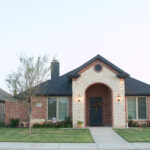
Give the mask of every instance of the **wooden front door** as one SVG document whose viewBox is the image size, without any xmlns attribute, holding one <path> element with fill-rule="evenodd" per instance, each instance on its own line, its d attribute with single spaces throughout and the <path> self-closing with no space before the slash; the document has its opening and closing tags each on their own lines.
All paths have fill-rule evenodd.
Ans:
<svg viewBox="0 0 150 150">
<path fill-rule="evenodd" d="M 5 103 L 0 101 L 0 124 L 4 124 L 5 122 Z"/>
<path fill-rule="evenodd" d="M 102 98 L 98 97 L 91 97 L 89 100 L 89 102 L 90 106 L 89 104 L 90 110 L 89 108 L 90 112 L 90 119 L 89 117 L 90 121 L 90 126 L 102 126 L 103 125 L 102 118 Z"/>
</svg>

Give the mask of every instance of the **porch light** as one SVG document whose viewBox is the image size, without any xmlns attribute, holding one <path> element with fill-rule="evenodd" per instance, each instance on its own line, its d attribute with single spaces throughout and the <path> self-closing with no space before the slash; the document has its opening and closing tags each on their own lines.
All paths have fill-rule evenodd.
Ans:
<svg viewBox="0 0 150 150">
<path fill-rule="evenodd" d="M 120 102 L 121 101 L 121 97 L 119 93 L 117 96 L 117 101 Z"/>
<path fill-rule="evenodd" d="M 120 81 L 121 84 L 124 83 L 124 79 L 121 78 Z"/>
<path fill-rule="evenodd" d="M 80 102 L 81 100 L 81 98 L 80 93 L 77 98 L 77 101 Z"/>
</svg>

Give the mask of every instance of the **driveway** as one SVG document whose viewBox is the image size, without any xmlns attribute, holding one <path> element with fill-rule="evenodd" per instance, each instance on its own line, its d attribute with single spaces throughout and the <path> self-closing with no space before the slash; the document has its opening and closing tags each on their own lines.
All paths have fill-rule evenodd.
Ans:
<svg viewBox="0 0 150 150">
<path fill-rule="evenodd" d="M 4 142 L 0 142 L 0 150 L 150 150 L 150 143 L 129 143 L 123 139 L 117 134 L 111 129 L 113 128 L 101 127 L 97 128 L 93 127 L 95 128 L 89 128 L 94 139 L 95 143 L 22 143 Z"/>
</svg>

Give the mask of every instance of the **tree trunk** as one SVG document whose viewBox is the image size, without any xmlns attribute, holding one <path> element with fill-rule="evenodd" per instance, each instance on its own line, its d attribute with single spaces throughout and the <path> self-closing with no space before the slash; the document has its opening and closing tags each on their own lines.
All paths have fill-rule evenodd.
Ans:
<svg viewBox="0 0 150 150">
<path fill-rule="evenodd" d="M 32 133 L 31 119 L 32 117 L 31 118 L 32 114 L 31 116 L 32 112 L 31 103 L 31 99 L 29 97 L 28 104 L 28 112 L 29 120 L 28 131 L 30 136 Z"/>
</svg>

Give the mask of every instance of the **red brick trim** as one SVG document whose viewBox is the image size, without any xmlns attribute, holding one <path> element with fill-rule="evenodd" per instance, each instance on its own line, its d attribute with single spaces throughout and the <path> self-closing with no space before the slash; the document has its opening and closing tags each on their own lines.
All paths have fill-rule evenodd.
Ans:
<svg viewBox="0 0 150 150">
<path fill-rule="evenodd" d="M 96 64 L 100 64 L 102 67 L 103 70 L 103 67 L 105 67 L 117 75 L 119 73 L 113 69 L 109 66 L 103 62 L 99 60 L 97 60 L 93 62 L 78 72 L 80 74 L 92 67 L 96 65 Z M 95 69 L 94 68 L 94 70 L 95 70 Z M 101 71 L 102 71 L 102 70 L 101 69 Z"/>
<path fill-rule="evenodd" d="M 85 113 L 84 118 L 85 121 L 84 124 L 86 127 L 88 123 L 87 122 L 87 118 L 88 120 L 87 115 L 87 110 L 88 112 L 87 108 L 88 110 L 87 105 L 87 91 L 91 86 L 99 84 L 101 86 L 102 85 L 107 87 L 109 91 L 108 92 L 110 91 L 110 95 L 111 103 L 110 101 L 111 107 L 111 126 L 114 126 L 113 115 L 113 96 L 112 89 L 107 85 L 103 83 L 97 82 L 95 83 L 94 83 L 88 86 L 85 91 L 84 96 L 85 94 L 84 98 L 85 96 L 84 101 L 85 105 L 84 110 L 84 115 Z"/>
<path fill-rule="evenodd" d="M 128 120 L 127 113 L 128 115 L 127 110 L 127 96 L 125 96 L 125 122 L 129 121 Z"/>
</svg>

